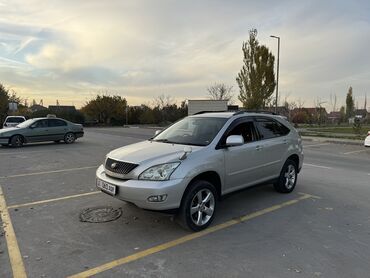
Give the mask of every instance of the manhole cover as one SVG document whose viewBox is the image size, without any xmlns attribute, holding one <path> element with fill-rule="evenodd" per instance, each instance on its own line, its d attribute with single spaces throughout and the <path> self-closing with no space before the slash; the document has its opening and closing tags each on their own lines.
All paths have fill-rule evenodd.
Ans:
<svg viewBox="0 0 370 278">
<path fill-rule="evenodd" d="M 108 207 L 95 207 L 93 208 L 89 208 L 82 211 L 80 215 L 80 221 L 84 222 L 97 223 L 101 223 L 106 222 L 113 221 L 119 218 L 122 214 L 122 209 L 120 208 L 114 209 L 116 208 Z"/>
</svg>

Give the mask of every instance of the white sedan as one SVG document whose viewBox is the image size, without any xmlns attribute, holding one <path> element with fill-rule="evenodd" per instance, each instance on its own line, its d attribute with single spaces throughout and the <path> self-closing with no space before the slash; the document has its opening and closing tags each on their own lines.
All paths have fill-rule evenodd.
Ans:
<svg viewBox="0 0 370 278">
<path fill-rule="evenodd" d="M 370 131 L 368 131 L 368 134 L 366 138 L 365 139 L 364 146 L 366 147 L 370 147 Z"/>
</svg>

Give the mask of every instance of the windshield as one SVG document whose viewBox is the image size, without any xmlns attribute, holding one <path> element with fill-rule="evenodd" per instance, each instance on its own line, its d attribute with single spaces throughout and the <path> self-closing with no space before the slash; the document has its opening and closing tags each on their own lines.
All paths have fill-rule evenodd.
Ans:
<svg viewBox="0 0 370 278">
<path fill-rule="evenodd" d="M 23 117 L 11 117 L 7 119 L 6 122 L 9 123 L 21 123 L 25 121 Z"/>
<path fill-rule="evenodd" d="M 156 136 L 153 141 L 179 144 L 190 145 L 205 146 L 211 143 L 215 136 L 216 136 L 227 120 L 227 118 L 216 118 L 212 117 L 208 118 L 204 117 L 188 117 L 174 124 Z"/>
<path fill-rule="evenodd" d="M 30 119 L 28 120 L 27 120 L 17 125 L 16 127 L 23 128 L 30 126 L 31 124 L 35 122 L 35 119 Z"/>
</svg>

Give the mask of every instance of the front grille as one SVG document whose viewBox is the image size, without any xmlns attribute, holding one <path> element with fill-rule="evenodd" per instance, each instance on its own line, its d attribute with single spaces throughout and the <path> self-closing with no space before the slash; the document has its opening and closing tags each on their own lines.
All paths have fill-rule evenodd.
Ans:
<svg viewBox="0 0 370 278">
<path fill-rule="evenodd" d="M 118 161 L 108 158 L 107 159 L 105 165 L 105 167 L 108 171 L 119 174 L 124 175 L 128 174 L 129 173 L 139 165 L 137 164 L 135 164 L 126 162 Z"/>
</svg>

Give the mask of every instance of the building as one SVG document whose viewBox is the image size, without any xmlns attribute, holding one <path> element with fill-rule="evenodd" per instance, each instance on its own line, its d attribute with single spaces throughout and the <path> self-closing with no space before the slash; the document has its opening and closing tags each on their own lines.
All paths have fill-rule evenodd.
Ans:
<svg viewBox="0 0 370 278">
<path fill-rule="evenodd" d="M 213 112 L 214 111 L 227 111 L 228 109 L 228 105 L 227 107 L 228 100 L 211 100 L 208 99 L 204 100 L 188 100 L 188 115 L 193 115 L 200 112 L 205 111 Z"/>
<path fill-rule="evenodd" d="M 49 108 L 50 112 L 53 113 L 64 112 L 62 113 L 69 112 L 75 112 L 76 110 L 75 106 L 58 105 L 50 105 Z"/>
<path fill-rule="evenodd" d="M 47 108 L 43 106 L 38 104 L 35 104 L 33 105 L 29 108 L 32 113 L 44 110 L 48 109 Z"/>
<path fill-rule="evenodd" d="M 333 111 L 329 113 L 328 116 L 328 121 L 331 123 L 339 123 L 341 120 L 341 113 L 338 111 Z"/>
<path fill-rule="evenodd" d="M 311 108 L 306 108 L 302 107 L 304 108 L 294 108 L 291 112 L 291 117 L 293 122 L 300 123 L 309 123 L 311 124 L 316 123 L 320 124 L 326 122 L 328 119 L 328 113 L 327 113 L 325 108 L 323 107 Z"/>
</svg>

